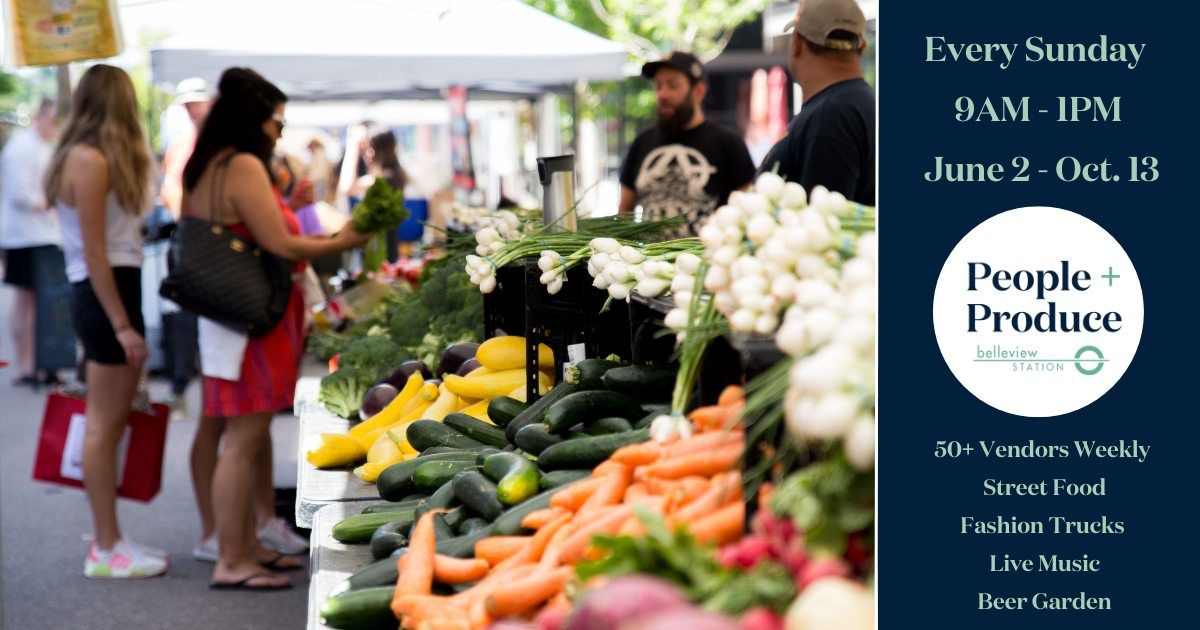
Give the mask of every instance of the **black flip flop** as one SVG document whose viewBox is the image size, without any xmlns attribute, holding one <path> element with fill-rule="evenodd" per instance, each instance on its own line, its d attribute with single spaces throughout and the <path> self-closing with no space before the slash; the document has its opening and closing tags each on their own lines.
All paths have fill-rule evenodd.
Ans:
<svg viewBox="0 0 1200 630">
<path fill-rule="evenodd" d="M 279 552 L 272 560 L 258 563 L 265 568 L 278 572 L 291 571 L 296 571 L 303 568 L 303 564 L 299 564 L 295 566 L 285 566 L 278 564 L 284 559 L 290 557 Z"/>
<path fill-rule="evenodd" d="M 221 582 L 213 581 L 209 583 L 209 588 L 215 590 L 240 590 L 263 591 L 272 591 L 291 589 L 294 585 L 290 582 L 280 585 L 272 585 L 256 586 L 250 583 L 250 581 L 261 578 L 270 578 L 277 577 L 273 574 L 264 572 L 252 574 L 236 582 Z"/>
</svg>

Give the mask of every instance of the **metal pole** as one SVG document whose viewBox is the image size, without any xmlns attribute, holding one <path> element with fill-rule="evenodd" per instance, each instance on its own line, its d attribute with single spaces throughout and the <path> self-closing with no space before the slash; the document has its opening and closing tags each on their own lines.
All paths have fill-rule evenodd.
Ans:
<svg viewBox="0 0 1200 630">
<path fill-rule="evenodd" d="M 59 64 L 55 67 L 57 84 L 57 94 L 56 105 L 58 117 L 65 118 L 69 112 L 71 97 L 71 88 L 70 69 L 69 64 Z"/>
</svg>

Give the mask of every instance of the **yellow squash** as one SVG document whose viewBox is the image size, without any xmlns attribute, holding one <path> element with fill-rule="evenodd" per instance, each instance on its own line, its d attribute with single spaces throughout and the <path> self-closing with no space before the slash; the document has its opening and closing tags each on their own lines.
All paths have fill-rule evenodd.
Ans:
<svg viewBox="0 0 1200 630">
<path fill-rule="evenodd" d="M 308 449 L 306 453 L 306 460 L 317 468 L 325 469 L 346 467 L 358 463 L 366 457 L 366 451 L 356 439 L 342 434 L 325 433 L 317 436 L 317 443 Z"/>
<path fill-rule="evenodd" d="M 455 375 L 445 375 L 445 384 L 449 390 L 459 396 L 483 400 L 507 394 L 525 382 L 525 368 L 517 368 L 500 372 L 496 372 L 476 377 L 459 377 Z M 549 387 L 553 385 L 553 379 L 544 373 L 539 373 L 539 385 Z"/>
<path fill-rule="evenodd" d="M 493 425 L 495 424 L 488 416 L 487 411 L 490 400 L 481 400 L 481 401 L 462 409 L 458 412 L 465 414 Z"/>
<path fill-rule="evenodd" d="M 417 394 L 421 389 L 424 382 L 422 375 L 418 372 L 411 375 L 407 380 L 404 387 L 396 397 L 382 410 L 374 416 L 350 428 L 348 434 L 353 437 L 358 438 L 369 433 L 375 429 L 384 428 L 398 421 L 404 408 Z M 363 448 L 368 448 L 372 443 L 366 443 Z"/>
<path fill-rule="evenodd" d="M 524 367 L 526 363 L 526 341 L 524 337 L 518 336 L 503 336 L 490 339 L 482 343 L 477 350 L 475 357 L 479 363 L 493 372 L 500 372 Z M 554 366 L 554 356 L 552 350 L 544 344 L 539 344 L 538 359 L 539 365 L 546 366 Z"/>
<path fill-rule="evenodd" d="M 421 419 L 426 419 L 440 421 L 447 415 L 457 410 L 458 404 L 458 396 L 447 389 L 446 385 L 443 383 L 439 389 L 438 398 L 428 408 L 423 415 Z"/>
</svg>

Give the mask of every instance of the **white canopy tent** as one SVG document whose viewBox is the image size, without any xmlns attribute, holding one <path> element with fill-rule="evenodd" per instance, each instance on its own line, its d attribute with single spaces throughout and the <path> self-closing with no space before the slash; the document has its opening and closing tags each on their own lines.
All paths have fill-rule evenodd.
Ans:
<svg viewBox="0 0 1200 630">
<path fill-rule="evenodd" d="M 127 39 L 154 32 L 167 32 L 169 37 L 150 46 L 154 81 L 174 83 L 195 75 L 215 82 L 223 69 L 234 65 L 252 67 L 280 86 L 294 99 L 360 99 L 432 96 L 448 85 L 467 85 L 477 91 L 529 97 L 581 80 L 622 79 L 626 52 L 618 45 L 514 0 L 126 0 L 120 8 Z"/>
</svg>

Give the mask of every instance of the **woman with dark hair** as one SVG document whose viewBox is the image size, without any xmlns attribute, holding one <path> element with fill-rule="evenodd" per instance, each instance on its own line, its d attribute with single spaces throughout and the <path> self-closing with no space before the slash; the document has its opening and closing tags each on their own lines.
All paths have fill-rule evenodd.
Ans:
<svg viewBox="0 0 1200 630">
<path fill-rule="evenodd" d="M 356 181 L 349 194 L 351 207 L 361 201 L 367 191 L 377 178 L 383 178 L 394 190 L 402 190 L 408 183 L 408 178 L 399 161 L 397 139 L 392 131 L 385 129 L 381 131 L 377 129 L 369 132 L 361 157 L 367 172 Z M 399 241 L 397 231 L 392 231 L 387 236 L 387 244 L 388 260 L 395 263 Z"/>
<path fill-rule="evenodd" d="M 275 412 L 291 407 L 304 340 L 303 293 L 297 285 L 293 290 L 287 312 L 279 324 L 265 335 L 247 340 L 237 380 L 205 376 L 203 417 L 193 450 L 193 478 L 202 511 L 207 494 L 211 501 L 219 552 L 211 584 L 213 588 L 275 589 L 291 587 L 290 579 L 269 571 L 298 568 L 298 560 L 264 549 L 255 534 L 252 504 L 256 477 L 262 477 L 261 462 L 270 460 L 270 422 Z M 272 253 L 296 262 L 293 271 L 302 272 L 304 261 L 364 244 L 368 237 L 347 227 L 331 238 L 301 236 L 297 219 L 286 207 L 276 187 L 271 162 L 274 147 L 284 128 L 286 96 L 275 86 L 250 69 L 232 68 L 222 74 L 215 103 L 197 138 L 195 149 L 184 170 L 184 214 L 213 220 Z M 225 440 L 210 481 L 195 458 L 213 445 L 199 443 L 212 436 L 212 423 L 219 423 Z"/>
</svg>

